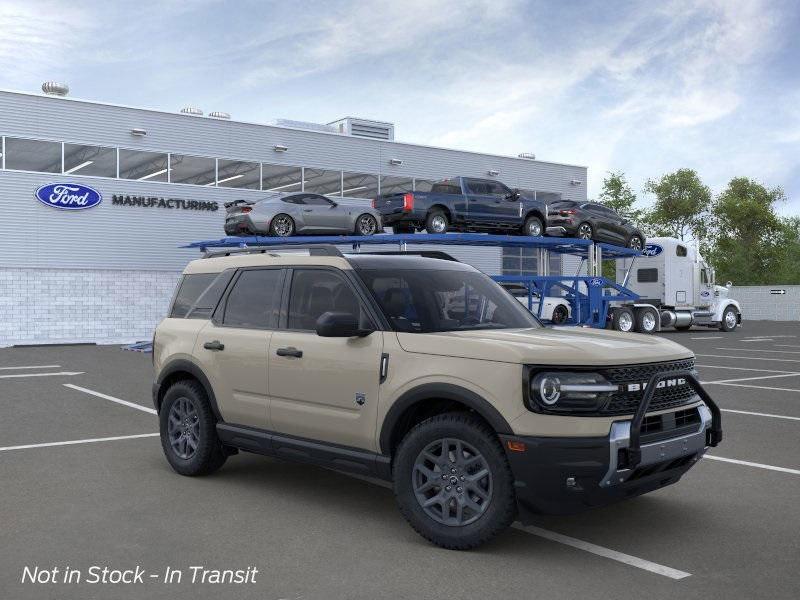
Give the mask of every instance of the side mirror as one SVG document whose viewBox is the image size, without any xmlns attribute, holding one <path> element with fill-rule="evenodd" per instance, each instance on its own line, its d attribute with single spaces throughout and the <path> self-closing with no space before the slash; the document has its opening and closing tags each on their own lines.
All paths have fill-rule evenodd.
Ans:
<svg viewBox="0 0 800 600">
<path fill-rule="evenodd" d="M 350 313 L 338 312 L 325 312 L 320 316 L 316 322 L 316 334 L 322 337 L 364 337 L 372 333 L 373 329 L 364 329 L 360 328 L 358 319 L 356 315 Z"/>
<path fill-rule="evenodd" d="M 511 201 L 515 201 L 519 199 L 521 195 L 520 190 L 515 188 L 510 193 L 505 196 L 506 199 Z"/>
<path fill-rule="evenodd" d="M 331 205 L 330 208 L 334 208 L 338 207 L 338 203 L 334 201 L 331 201 Z"/>
</svg>

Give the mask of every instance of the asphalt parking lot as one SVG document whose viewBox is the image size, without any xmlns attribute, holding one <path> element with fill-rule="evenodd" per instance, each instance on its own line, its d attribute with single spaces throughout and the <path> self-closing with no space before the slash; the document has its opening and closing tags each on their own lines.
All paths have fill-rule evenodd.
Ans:
<svg viewBox="0 0 800 600">
<path fill-rule="evenodd" d="M 676 485 L 624 503 L 575 516 L 540 518 L 535 527 L 513 529 L 474 552 L 452 552 L 433 547 L 412 531 L 397 511 L 391 491 L 382 485 L 314 467 L 286 463 L 250 455 L 233 456 L 221 471 L 207 478 L 183 478 L 173 473 L 162 456 L 150 396 L 152 373 L 150 355 L 97 346 L 10 348 L 0 350 L 0 478 L 0 598 L 256 598 L 260 599 L 445 598 L 799 598 L 800 591 L 800 323 L 750 322 L 732 334 L 705 329 L 662 334 L 693 349 L 706 387 L 723 409 L 724 442 Z M 88 569 L 92 564 L 131 570 L 137 565 L 156 575 L 169 567 L 185 571 L 183 582 L 167 584 L 145 578 L 143 584 L 21 584 L 24 567 Z M 190 565 L 218 569 L 258 569 L 255 584 L 191 584 L 186 577 Z"/>
</svg>

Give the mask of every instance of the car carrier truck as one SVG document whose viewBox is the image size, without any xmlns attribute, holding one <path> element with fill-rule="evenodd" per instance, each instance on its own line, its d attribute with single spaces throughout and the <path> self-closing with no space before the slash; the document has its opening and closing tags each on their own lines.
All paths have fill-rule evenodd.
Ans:
<svg viewBox="0 0 800 600">
<path fill-rule="evenodd" d="M 741 322 L 742 317 L 739 302 L 729 297 L 730 281 L 724 286 L 716 285 L 714 271 L 693 247 L 677 238 L 649 238 L 641 256 L 616 259 L 616 281 L 639 296 L 635 302 L 615 305 L 609 313 L 609 326 L 620 331 L 636 331 L 642 333 L 652 333 L 661 329 L 672 328 L 679 330 L 687 330 L 693 325 L 718 328 L 723 331 L 733 331 Z"/>
</svg>

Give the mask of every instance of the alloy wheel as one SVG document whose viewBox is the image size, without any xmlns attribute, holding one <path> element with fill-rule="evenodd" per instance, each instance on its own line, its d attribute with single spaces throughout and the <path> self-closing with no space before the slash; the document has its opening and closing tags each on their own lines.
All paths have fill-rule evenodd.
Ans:
<svg viewBox="0 0 800 600">
<path fill-rule="evenodd" d="M 542 235 L 542 227 L 541 223 L 537 220 L 531 220 L 528 224 L 526 235 L 530 236 L 537 237 Z"/>
<path fill-rule="evenodd" d="M 282 237 L 290 236 L 293 230 L 293 226 L 292 222 L 288 216 L 281 215 L 276 217 L 273 223 L 273 228 L 277 236 Z"/>
<path fill-rule="evenodd" d="M 186 460 L 191 459 L 196 452 L 199 444 L 200 428 L 199 412 L 194 400 L 184 397 L 180 397 L 171 406 L 168 419 L 168 433 L 170 445 L 176 456 Z"/>
<path fill-rule="evenodd" d="M 412 486 L 416 499 L 426 515 L 438 523 L 449 526 L 463 526 L 475 522 L 485 513 L 491 502 L 493 490 L 493 478 L 487 460 L 475 447 L 461 440 L 452 438 L 443 438 L 435 441 L 426 446 L 417 456 L 412 471 Z"/>
<path fill-rule="evenodd" d="M 369 236 L 375 233 L 377 228 L 377 224 L 375 220 L 372 216 L 368 215 L 363 215 L 359 218 L 358 225 L 359 233 L 364 236 Z"/>
<path fill-rule="evenodd" d="M 618 321 L 618 327 L 619 331 L 625 332 L 629 332 L 633 327 L 633 320 L 630 314 L 625 312 L 620 315 Z"/>
<path fill-rule="evenodd" d="M 444 216 L 440 215 L 436 215 L 431 218 L 431 226 L 435 233 L 445 233 L 447 228 L 447 222 Z"/>
<path fill-rule="evenodd" d="M 592 235 L 592 229 L 590 225 L 586 223 L 584 223 L 579 226 L 578 231 L 578 238 L 583 239 L 591 239 Z"/>
<path fill-rule="evenodd" d="M 733 329 L 737 324 L 737 314 L 731 310 L 726 312 L 725 317 L 725 321 L 726 325 L 729 329 Z"/>
<path fill-rule="evenodd" d="M 642 248 L 642 239 L 637 236 L 633 236 L 635 237 L 632 237 L 629 243 L 629 248 L 636 250 L 641 250 Z"/>
</svg>

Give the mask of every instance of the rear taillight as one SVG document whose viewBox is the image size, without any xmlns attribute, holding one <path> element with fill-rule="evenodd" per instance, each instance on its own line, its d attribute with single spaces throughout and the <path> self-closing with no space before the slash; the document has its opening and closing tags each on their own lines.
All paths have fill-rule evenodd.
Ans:
<svg viewBox="0 0 800 600">
<path fill-rule="evenodd" d="M 561 210 L 560 213 L 561 215 L 565 216 L 577 214 L 575 209 L 568 209 L 566 210 Z"/>
<path fill-rule="evenodd" d="M 377 208 L 377 199 L 372 199 L 371 204 L 372 208 L 375 209 Z"/>
<path fill-rule="evenodd" d="M 248 213 L 252 211 L 252 208 L 250 207 L 243 207 L 241 210 L 242 213 Z"/>
<path fill-rule="evenodd" d="M 409 211 L 413 210 L 414 206 L 414 197 L 413 193 L 405 193 L 403 196 L 403 211 Z"/>
</svg>

